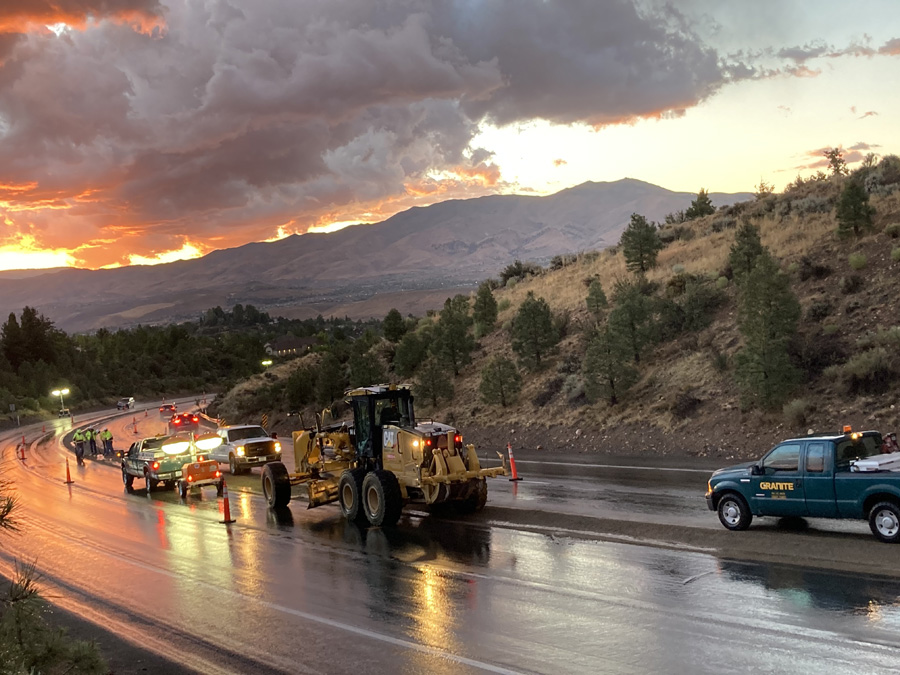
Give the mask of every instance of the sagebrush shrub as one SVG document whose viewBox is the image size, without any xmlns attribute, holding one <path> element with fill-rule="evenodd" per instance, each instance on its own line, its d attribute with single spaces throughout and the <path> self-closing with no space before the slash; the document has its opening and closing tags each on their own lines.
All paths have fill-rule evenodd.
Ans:
<svg viewBox="0 0 900 675">
<path fill-rule="evenodd" d="M 812 303 L 807 311 L 807 320 L 814 322 L 820 322 L 830 315 L 834 309 L 832 302 L 826 298 L 827 299 L 817 300 Z"/>
<path fill-rule="evenodd" d="M 849 256 L 849 263 L 852 269 L 859 271 L 865 268 L 867 264 L 867 259 L 865 255 L 860 253 L 854 253 Z"/>
<path fill-rule="evenodd" d="M 862 393 L 869 394 L 878 394 L 889 388 L 895 375 L 894 368 L 887 350 L 882 347 L 878 347 L 855 355 L 848 360 L 841 368 L 845 386 L 848 394 L 855 395 Z"/>
<path fill-rule="evenodd" d="M 841 292 L 846 295 L 852 294 L 857 292 L 863 287 L 863 280 L 861 276 L 856 274 L 852 274 L 846 277 L 842 277 L 839 285 Z"/>
<path fill-rule="evenodd" d="M 886 234 L 892 238 L 900 238 L 900 223 L 889 223 L 884 229 L 885 234 Z"/>
<path fill-rule="evenodd" d="M 900 262 L 900 247 L 897 247 L 892 250 L 891 254 L 891 258 L 893 262 Z"/>
<path fill-rule="evenodd" d="M 783 405 L 783 413 L 785 421 L 791 428 L 798 429 L 804 428 L 807 425 L 810 407 L 807 401 L 803 399 L 794 399 Z"/>
</svg>

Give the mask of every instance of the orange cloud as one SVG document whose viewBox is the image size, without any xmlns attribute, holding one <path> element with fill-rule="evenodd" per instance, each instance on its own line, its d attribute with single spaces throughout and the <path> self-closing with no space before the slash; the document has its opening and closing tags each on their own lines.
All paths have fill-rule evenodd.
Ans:
<svg viewBox="0 0 900 675">
<path fill-rule="evenodd" d="M 48 30 L 46 26 L 62 24 L 74 28 L 82 29 L 96 19 L 110 19 L 120 23 L 131 25 L 146 31 L 162 25 L 161 15 L 162 8 L 158 0 L 51 0 L 5 0 L 0 7 L 0 32 L 11 33 Z"/>
</svg>

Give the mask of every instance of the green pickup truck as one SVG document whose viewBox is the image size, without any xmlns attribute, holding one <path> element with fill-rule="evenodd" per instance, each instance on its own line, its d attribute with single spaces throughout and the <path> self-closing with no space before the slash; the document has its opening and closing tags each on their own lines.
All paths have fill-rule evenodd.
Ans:
<svg viewBox="0 0 900 675">
<path fill-rule="evenodd" d="M 746 530 L 755 516 L 867 519 L 874 535 L 882 541 L 892 543 L 900 541 L 900 455 L 894 433 L 884 437 L 876 431 L 853 432 L 846 428 L 845 433 L 802 437 L 782 441 L 757 461 L 717 470 L 709 480 L 706 499 L 709 510 L 717 511 L 721 523 L 729 530 Z"/>
<path fill-rule="evenodd" d="M 135 477 L 144 480 L 148 494 L 162 481 L 167 489 L 173 489 L 177 480 L 181 478 L 183 465 L 194 460 L 194 449 L 190 438 L 167 436 L 157 436 L 142 439 L 132 444 L 123 457 L 121 465 L 123 482 L 127 490 L 131 491 Z"/>
</svg>

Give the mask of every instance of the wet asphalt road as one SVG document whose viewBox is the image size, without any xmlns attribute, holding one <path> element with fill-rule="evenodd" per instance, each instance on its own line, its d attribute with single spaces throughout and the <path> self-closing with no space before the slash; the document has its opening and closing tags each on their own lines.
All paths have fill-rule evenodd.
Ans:
<svg viewBox="0 0 900 675">
<path fill-rule="evenodd" d="M 9 433 L 1 438 L 0 475 L 13 481 L 20 500 L 24 534 L 1 540 L 0 567 L 8 573 L 15 559 L 36 560 L 56 603 L 136 640 L 200 672 L 369 673 L 562 672 L 657 673 L 686 672 L 895 672 L 900 659 L 900 581 L 871 576 L 726 560 L 706 553 L 595 540 L 551 525 L 538 531 L 519 528 L 508 513 L 541 511 L 721 528 L 702 502 L 707 470 L 657 472 L 600 465 L 574 457 L 566 467 L 524 455 L 518 469 L 528 478 L 520 484 L 492 480 L 486 512 L 469 518 L 410 509 L 395 530 L 365 530 L 344 522 L 334 505 L 308 510 L 300 499 L 278 514 L 269 511 L 259 494 L 258 475 L 228 477 L 235 525 L 222 525 L 222 504 L 211 487 L 183 504 L 174 491 L 126 494 L 117 468 L 96 461 L 72 470 L 73 486 L 64 485 L 64 451 L 56 441 L 29 449 L 25 464 L 15 459 Z M 138 425 L 141 435 L 163 430 L 154 408 Z M 834 527 L 863 531 L 865 523 L 835 523 Z M 117 443 L 129 436 L 119 420 Z"/>
</svg>

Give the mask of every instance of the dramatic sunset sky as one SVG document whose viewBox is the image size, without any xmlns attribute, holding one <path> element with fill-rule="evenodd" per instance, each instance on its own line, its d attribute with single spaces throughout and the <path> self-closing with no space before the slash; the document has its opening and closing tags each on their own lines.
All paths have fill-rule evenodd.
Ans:
<svg viewBox="0 0 900 675">
<path fill-rule="evenodd" d="M 752 191 L 762 178 L 781 189 L 798 174 L 807 175 L 821 166 L 823 147 L 842 146 L 848 160 L 900 152 L 900 6 L 897 1 L 757 0 L 753 2 L 620 0 L 1 0 L 0 16 L 0 269 L 70 266 L 95 268 L 197 257 L 212 250 L 355 222 L 375 222 L 410 206 L 493 193 L 548 193 L 589 180 L 642 179 L 673 190 Z"/>
</svg>

